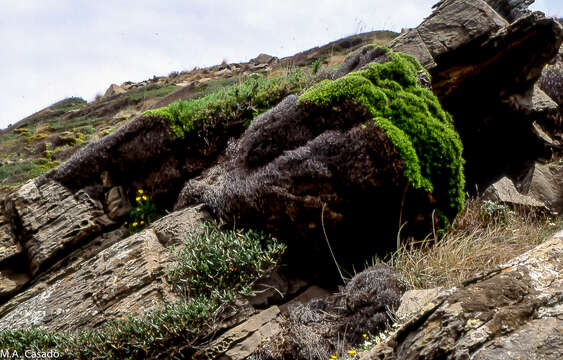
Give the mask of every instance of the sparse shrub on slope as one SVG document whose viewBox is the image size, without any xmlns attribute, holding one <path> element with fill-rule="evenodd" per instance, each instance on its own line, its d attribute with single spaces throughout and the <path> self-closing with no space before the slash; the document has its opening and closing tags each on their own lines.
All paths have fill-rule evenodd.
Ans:
<svg viewBox="0 0 563 360">
<path fill-rule="evenodd" d="M 299 97 L 299 103 L 307 102 L 328 107 L 336 106 L 346 99 L 354 100 L 367 107 L 372 115 L 375 123 L 384 130 L 399 151 L 405 163 L 405 174 L 415 188 L 420 188 L 433 193 L 438 202 L 438 208 L 451 220 L 464 206 L 464 176 L 463 172 L 462 143 L 454 128 L 451 116 L 441 108 L 437 98 L 429 90 L 419 87 L 417 83 L 417 73 L 424 70 L 417 60 L 408 55 L 387 51 L 388 61 L 382 64 L 375 62 L 370 64 L 366 69 L 351 73 L 336 80 L 325 80 L 307 91 Z"/>
<path fill-rule="evenodd" d="M 285 247 L 276 240 L 258 232 L 238 230 L 225 230 L 212 223 L 206 223 L 200 233 L 190 234 L 177 254 L 177 263 L 171 267 L 169 279 L 186 297 L 174 304 L 169 304 L 144 316 L 126 318 L 109 322 L 99 329 L 89 330 L 74 334 L 53 332 L 43 329 L 35 329 L 0 332 L 0 349 L 10 349 L 17 350 L 21 356 L 25 350 L 41 351 L 56 350 L 62 359 L 126 359 L 171 358 L 175 349 L 189 347 L 200 337 L 213 330 L 229 303 L 238 296 L 247 295 L 251 292 L 251 284 L 277 263 Z"/>
</svg>

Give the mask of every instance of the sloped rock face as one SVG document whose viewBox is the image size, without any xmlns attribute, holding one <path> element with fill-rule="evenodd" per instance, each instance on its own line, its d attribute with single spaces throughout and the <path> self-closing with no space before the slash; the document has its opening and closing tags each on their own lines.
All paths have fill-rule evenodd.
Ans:
<svg viewBox="0 0 563 360">
<path fill-rule="evenodd" d="M 464 156 L 467 162 L 466 175 L 469 190 L 484 189 L 503 175 L 516 178 L 532 166 L 534 160 L 540 157 L 549 158 L 551 152 L 533 132 L 533 121 L 544 119 L 545 114 L 536 112 L 532 105 L 533 85 L 538 79 L 544 66 L 557 52 L 561 44 L 562 30 L 559 22 L 544 17 L 542 13 L 530 13 L 524 9 L 530 1 L 483 1 L 447 0 L 436 4 L 434 13 L 416 28 L 398 37 L 390 44 L 390 48 L 408 53 L 418 58 L 431 72 L 433 92 L 439 97 L 444 108 L 453 115 L 464 146 Z"/>
<path fill-rule="evenodd" d="M 166 271 L 174 258 L 168 246 L 178 244 L 191 232 L 196 231 L 207 216 L 200 206 L 186 209 L 163 218 L 152 224 L 150 228 L 126 238 L 122 229 L 99 236 L 92 240 L 91 244 L 78 249 L 56 263 L 45 273 L 35 278 L 27 288 L 0 306 L 0 330 L 26 329 L 32 326 L 39 326 L 53 330 L 73 331 L 84 328 L 96 328 L 109 320 L 128 315 L 142 314 L 162 305 L 175 302 L 177 298 L 166 281 Z"/>
<path fill-rule="evenodd" d="M 99 222 L 99 218 L 104 215 L 100 205 L 90 199 L 86 193 L 80 192 L 73 194 L 67 189 L 55 182 L 50 182 L 38 187 L 33 181 L 29 181 L 15 192 L 9 195 L 5 202 L 5 207 L 10 216 L 13 228 L 17 234 L 17 240 L 24 250 L 29 262 L 29 269 L 31 274 L 35 274 L 41 267 L 49 264 L 61 253 L 79 246 L 81 242 L 88 239 L 101 232 L 102 228 Z"/>
<path fill-rule="evenodd" d="M 467 282 L 463 286 L 446 291 L 433 300 L 414 318 L 397 331 L 384 346 L 378 347 L 362 356 L 363 360 L 374 359 L 473 359 L 486 360 L 511 358 L 532 359 L 561 359 L 563 355 L 563 322 L 562 318 L 563 300 L 561 296 L 563 289 L 563 232 L 559 232 L 549 240 L 530 251 L 514 259 L 496 271 Z"/>
</svg>

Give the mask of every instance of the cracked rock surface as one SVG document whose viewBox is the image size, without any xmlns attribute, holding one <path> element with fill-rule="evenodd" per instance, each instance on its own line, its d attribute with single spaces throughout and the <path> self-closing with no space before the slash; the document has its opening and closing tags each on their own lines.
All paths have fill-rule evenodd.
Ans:
<svg viewBox="0 0 563 360">
<path fill-rule="evenodd" d="M 507 359 L 536 359 L 557 360 L 563 357 L 563 230 L 549 240 L 528 252 L 514 259 L 497 270 L 467 282 L 462 286 L 444 292 L 428 304 L 412 319 L 398 330 L 384 346 L 379 346 L 361 356 L 362 360 L 383 359 L 474 359 L 478 360 Z"/>
</svg>

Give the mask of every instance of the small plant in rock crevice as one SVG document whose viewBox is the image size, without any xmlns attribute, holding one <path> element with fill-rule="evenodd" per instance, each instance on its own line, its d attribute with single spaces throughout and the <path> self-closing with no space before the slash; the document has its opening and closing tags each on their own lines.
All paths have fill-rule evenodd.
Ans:
<svg viewBox="0 0 563 360">
<path fill-rule="evenodd" d="M 233 291 L 240 294 L 247 295 L 251 293 L 251 285 L 253 281 L 263 275 L 269 265 L 277 263 L 286 246 L 267 236 L 263 233 L 254 231 L 229 230 L 225 231 L 215 224 L 209 222 L 204 224 L 201 232 L 194 233 L 183 244 L 178 254 L 177 266 L 171 269 L 169 273 L 169 279 L 180 292 L 190 296 L 206 294 L 212 297 L 219 297 L 223 302 L 232 300 Z"/>
<path fill-rule="evenodd" d="M 136 194 L 135 201 L 135 205 L 130 211 L 129 216 L 129 220 L 125 224 L 128 228 L 131 233 L 135 233 L 139 231 L 149 225 L 154 220 L 158 217 L 157 209 L 155 204 L 149 196 L 145 193 L 143 189 L 138 189 Z"/>
</svg>

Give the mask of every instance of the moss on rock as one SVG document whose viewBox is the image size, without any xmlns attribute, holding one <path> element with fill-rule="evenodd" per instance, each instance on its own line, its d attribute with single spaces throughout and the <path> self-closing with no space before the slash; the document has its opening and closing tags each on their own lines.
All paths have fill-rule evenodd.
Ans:
<svg viewBox="0 0 563 360">
<path fill-rule="evenodd" d="M 384 130 L 400 153 L 405 165 L 405 175 L 415 188 L 431 192 L 436 199 L 438 210 L 451 220 L 463 207 L 465 195 L 464 190 L 465 181 L 463 172 L 462 143 L 453 125 L 452 117 L 442 109 L 437 98 L 429 90 L 419 87 L 417 83 L 417 74 L 425 69 L 412 56 L 385 49 L 388 62 L 381 63 L 373 62 L 363 69 L 349 74 L 336 80 L 326 80 L 309 89 L 299 97 L 299 104 L 308 103 L 329 107 L 335 106 L 347 98 L 358 102 L 369 109 L 375 123 Z"/>
<path fill-rule="evenodd" d="M 310 80 L 305 74 L 298 70 L 285 76 L 265 78 L 259 76 L 251 77 L 240 83 L 226 87 L 200 98 L 175 102 L 166 107 L 147 111 L 145 115 L 164 119 L 169 122 L 172 131 L 177 137 L 182 138 L 188 133 L 206 126 L 214 126 L 221 123 L 235 122 L 244 122 L 247 126 L 255 116 L 271 108 L 287 96 L 300 91 L 305 88 Z"/>
</svg>

